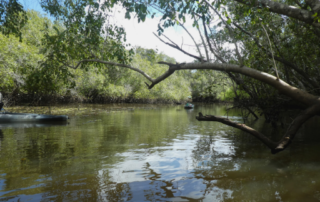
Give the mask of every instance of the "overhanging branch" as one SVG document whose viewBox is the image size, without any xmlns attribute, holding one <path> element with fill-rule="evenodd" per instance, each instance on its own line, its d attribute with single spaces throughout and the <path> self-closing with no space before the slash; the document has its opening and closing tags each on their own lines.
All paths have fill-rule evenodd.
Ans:
<svg viewBox="0 0 320 202">
<path fill-rule="evenodd" d="M 153 80 L 152 84 L 150 85 L 147 84 L 148 88 L 151 89 L 158 83 L 169 77 L 171 75 L 177 70 L 178 70 L 182 67 L 180 66 L 185 64 L 186 63 L 177 64 L 179 63 L 175 64 L 164 62 L 158 62 L 158 64 L 164 64 L 169 66 L 169 68 L 165 73 Z"/>
<path fill-rule="evenodd" d="M 79 65 L 85 62 L 93 62 L 105 64 L 112 65 L 120 67 L 123 67 L 128 68 L 137 72 L 141 74 L 150 81 L 153 82 L 154 80 L 147 74 L 141 70 L 137 68 L 130 66 L 131 65 L 122 64 L 114 62 L 110 62 L 102 60 L 96 59 L 85 59 L 80 61 L 79 61 L 77 65 L 76 66 L 72 66 L 68 65 L 70 67 L 74 69 L 76 69 L 80 66 Z"/>
<path fill-rule="evenodd" d="M 191 69 L 189 70 L 202 69 L 207 69 L 219 71 L 232 72 L 242 74 L 270 85 L 284 94 L 307 106 L 311 106 L 315 104 L 320 102 L 320 98 L 304 91 L 294 87 L 288 84 L 282 80 L 277 81 L 277 78 L 267 73 L 243 66 L 235 65 L 231 64 L 211 63 L 192 63 L 184 64 L 186 63 L 178 64 L 173 64 L 165 62 L 159 62 L 159 64 L 164 64 L 169 66 L 169 69 L 163 74 L 155 79 L 152 78 L 147 74 L 143 71 L 137 68 L 133 67 L 129 65 L 112 62 L 108 62 L 103 60 L 95 59 L 86 59 L 78 62 L 77 66 L 73 68 L 78 67 L 81 63 L 86 62 L 95 62 L 123 67 L 131 69 L 141 74 L 150 81 L 153 82 L 147 87 L 150 89 L 155 85 L 168 77 L 173 74 L 175 70 L 184 70 Z"/>
<path fill-rule="evenodd" d="M 208 69 L 227 72 L 232 72 L 241 74 L 260 81 L 269 85 L 276 89 L 281 93 L 290 97 L 301 103 L 305 104 L 307 106 L 311 106 L 315 104 L 320 102 L 320 98 L 290 85 L 281 79 L 278 81 L 276 77 L 270 74 L 263 72 L 244 66 L 240 67 L 240 65 L 227 64 L 215 63 L 202 63 L 204 64 L 196 63 L 188 63 L 180 67 L 181 70 L 190 69 L 192 70 L 197 69 Z"/>
</svg>

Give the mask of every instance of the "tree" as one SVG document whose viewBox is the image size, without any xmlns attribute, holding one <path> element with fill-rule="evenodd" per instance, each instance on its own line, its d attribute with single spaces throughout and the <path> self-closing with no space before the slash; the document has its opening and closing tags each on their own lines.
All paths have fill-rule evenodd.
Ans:
<svg viewBox="0 0 320 202">
<path fill-rule="evenodd" d="M 139 73 L 148 80 L 147 86 L 150 90 L 156 85 L 180 70 L 212 70 L 225 72 L 238 86 L 249 94 L 252 99 L 260 100 L 269 93 L 276 96 L 268 96 L 272 99 L 284 96 L 287 102 L 295 101 L 300 104 L 301 112 L 288 127 L 287 131 L 279 141 L 272 141 L 263 134 L 243 124 L 238 124 L 227 119 L 213 116 L 204 116 L 200 113 L 197 119 L 201 121 L 217 121 L 242 130 L 256 137 L 260 140 L 275 153 L 282 151 L 290 144 L 301 125 L 312 117 L 320 114 L 319 82 L 320 78 L 319 67 L 319 53 L 320 19 L 318 15 L 320 8 L 320 2 L 316 0 L 308 0 L 301 2 L 287 0 L 280 2 L 265 0 L 250 1 L 244 0 L 237 0 L 229 2 L 223 0 L 212 2 L 206 0 L 198 1 L 191 0 L 181 1 L 158 0 L 154 1 L 105 1 L 101 4 L 92 0 L 83 0 L 75 2 L 71 0 L 58 1 L 42 0 L 41 4 L 49 13 L 62 23 L 65 28 L 63 32 L 57 31 L 55 35 L 46 35 L 44 42 L 46 46 L 47 60 L 48 67 L 55 68 L 59 71 L 56 67 L 87 68 L 90 64 L 101 68 L 101 64 L 116 66 L 130 69 Z M 161 61 L 157 63 L 170 67 L 165 73 L 157 77 L 153 78 L 139 68 L 130 65 L 130 55 L 125 49 L 125 36 L 124 29 L 107 23 L 111 15 L 111 9 L 119 2 L 126 10 L 126 17 L 131 18 L 130 13 L 135 12 L 138 17 L 138 21 L 144 21 L 147 15 L 155 16 L 154 9 L 163 14 L 157 34 L 161 35 L 166 27 L 184 23 L 188 14 L 191 18 L 194 25 L 204 37 L 202 41 L 206 58 L 199 52 L 199 56 L 188 53 L 167 37 L 168 42 L 160 38 L 165 43 L 171 47 L 179 50 L 196 59 L 198 63 L 190 63 L 174 64 L 167 61 Z M 265 91 L 265 93 L 257 93 L 257 86 Z M 267 113 L 263 106 L 258 104 L 263 112 Z M 214 22 L 215 17 L 219 19 L 219 24 Z M 222 44 L 228 44 L 227 48 Z"/>
<path fill-rule="evenodd" d="M 6 97 L 6 104 L 12 104 L 16 102 L 25 102 L 26 98 L 34 104 L 36 104 L 59 101 L 79 100 L 85 97 L 87 101 L 98 102 L 155 102 L 176 102 L 185 98 L 190 95 L 189 83 L 181 74 L 176 74 L 159 85 L 150 92 L 144 86 L 143 76 L 127 69 L 115 66 L 96 66 L 93 64 L 88 64 L 87 68 L 72 69 L 58 62 L 48 60 L 47 52 L 45 52 L 46 44 L 42 43 L 45 35 L 52 36 L 56 36 L 57 30 L 61 33 L 65 31 L 65 27 L 58 21 L 52 22 L 47 16 L 33 10 L 27 10 L 28 21 L 25 26 L 21 29 L 23 41 L 19 43 L 19 39 L 13 35 L 5 36 L 0 33 L 0 70 L 1 92 L 5 93 Z M 162 74 L 163 68 L 155 62 L 162 61 L 175 62 L 175 60 L 162 53 L 157 53 L 157 50 L 136 47 L 132 59 L 132 64 L 142 70 L 148 70 L 149 74 L 154 75 Z"/>
<path fill-rule="evenodd" d="M 19 37 L 21 42 L 22 39 L 21 36 L 21 30 L 27 21 L 27 17 L 22 5 L 15 0 L 0 0 L 0 30 L 2 34 L 6 35 L 13 34 Z"/>
<path fill-rule="evenodd" d="M 292 14 L 292 7 L 288 6 L 284 3 L 275 5 L 269 1 L 255 1 L 261 3 L 246 4 L 242 0 L 239 4 L 232 2 L 230 4 L 219 1 L 211 4 L 207 1 L 198 2 L 189 0 L 187 4 L 180 3 L 170 7 L 171 16 L 178 16 L 183 20 L 181 13 L 186 12 L 191 13 L 195 27 L 202 27 L 206 40 L 208 48 L 218 61 L 213 63 L 207 62 L 179 65 L 169 64 L 169 72 L 158 79 L 155 79 L 155 83 L 165 78 L 177 70 L 190 69 L 209 69 L 228 72 L 229 77 L 233 80 L 252 97 L 257 97 L 253 92 L 254 87 L 251 87 L 247 77 L 260 81 L 263 85 L 267 84 L 277 91 L 274 92 L 285 95 L 287 100 L 288 98 L 302 103 L 304 110 L 292 123 L 280 141 L 276 142 L 272 141 L 262 134 L 247 126 L 242 124 L 240 125 L 229 120 L 213 116 L 203 116 L 201 113 L 197 119 L 201 121 L 217 121 L 240 129 L 253 135 L 262 141 L 271 149 L 272 153 L 276 153 L 286 148 L 291 142 L 295 134 L 302 124 L 313 116 L 319 115 L 319 93 L 318 84 L 314 81 L 319 80 L 319 67 L 317 62 L 319 54 L 319 25 L 317 14 L 319 2 L 314 1 L 312 5 L 309 1 L 304 4 L 305 9 L 300 9 L 299 13 L 304 13 L 307 15 L 302 18 L 296 15 Z M 298 57 L 292 59 L 287 56 L 293 56 L 287 53 L 284 45 L 296 48 L 300 50 Z M 216 26 L 221 26 L 220 31 L 209 27 L 213 18 L 213 14 L 219 17 L 220 21 Z M 233 49 L 229 50 L 220 46 L 221 42 L 226 42 L 233 45 Z M 165 16 L 165 21 L 164 26 L 172 25 L 174 18 Z M 298 86 L 302 81 L 300 88 L 315 92 L 315 95 L 310 94 L 305 91 L 292 86 L 294 84 Z M 260 59 L 256 59 L 256 54 L 262 54 L 266 60 L 256 64 Z M 315 47 L 311 53 L 303 52 L 301 55 L 301 50 L 307 50 L 310 45 Z M 308 70 L 299 66 L 303 64 L 302 60 L 308 60 Z M 268 34 L 265 27 L 274 29 L 272 35 Z M 172 42 L 166 43 L 170 46 L 179 49 L 181 49 Z M 280 17 L 274 13 L 287 14 L 287 16 Z M 275 60 L 281 63 L 279 67 L 275 66 Z M 261 44 L 269 40 L 270 44 Z M 284 76 L 286 70 L 291 72 Z M 273 24 L 275 20 L 280 21 L 276 24 Z M 270 73 L 275 73 L 277 77 L 271 75 Z M 275 91 L 269 91 L 270 95 Z M 278 50 L 274 54 L 273 50 Z M 269 67 L 274 65 L 274 69 Z M 244 74 L 246 77 L 239 76 Z M 300 28 L 299 32 L 296 27 Z M 282 80 L 278 77 L 281 75 Z M 222 7 L 223 3 L 226 7 Z"/>
</svg>

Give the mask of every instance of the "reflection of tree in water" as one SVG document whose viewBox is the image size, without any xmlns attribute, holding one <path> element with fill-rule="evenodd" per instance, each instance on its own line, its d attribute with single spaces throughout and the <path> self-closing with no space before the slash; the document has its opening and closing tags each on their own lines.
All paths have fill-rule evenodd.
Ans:
<svg viewBox="0 0 320 202">
<path fill-rule="evenodd" d="M 39 176 L 35 176 L 36 178 L 45 182 L 45 186 L 43 186 L 41 192 L 43 193 L 41 197 L 43 201 L 51 200 L 58 201 L 89 201 L 97 199 L 97 193 L 96 189 L 97 181 L 94 176 L 87 175 L 92 169 L 92 165 L 84 165 L 78 166 L 70 164 L 70 159 L 74 158 L 74 146 L 66 142 L 65 147 L 61 148 L 62 146 L 56 140 L 50 139 L 44 139 L 42 143 L 34 139 L 30 139 L 30 143 L 26 149 L 26 156 L 27 162 L 24 163 L 22 169 L 28 172 L 31 170 L 37 171 L 40 175 L 48 176 L 48 178 L 44 178 Z M 38 180 L 30 180 L 30 182 L 36 183 Z"/>
<path fill-rule="evenodd" d="M 61 145 L 57 142 L 51 139 L 45 139 L 42 141 L 37 140 L 39 139 L 34 139 L 30 138 L 28 148 L 27 146 L 25 150 L 27 162 L 28 169 L 35 168 L 39 169 L 40 174 L 48 174 L 52 172 L 56 169 L 60 170 L 65 167 L 67 167 L 68 160 L 74 156 L 74 147 L 67 142 L 65 143 L 66 145 L 63 150 L 60 149 Z"/>
<path fill-rule="evenodd" d="M 112 175 L 108 169 L 104 169 L 106 170 L 100 170 L 98 176 L 93 177 L 95 178 L 93 179 L 98 180 L 93 183 L 91 187 L 95 187 L 95 191 L 97 196 L 94 200 L 87 200 L 90 201 L 104 201 L 117 202 L 130 201 L 132 198 L 132 192 L 129 183 L 120 183 L 114 182 L 112 178 L 113 178 Z"/>
<path fill-rule="evenodd" d="M 24 155 L 21 159 L 20 169 L 11 173 L 7 171 L 8 174 L 5 177 L 5 188 L 2 190 L 16 190 L 12 193 L 21 192 L 19 189 L 26 190 L 28 191 L 21 193 L 31 193 L 32 196 L 41 195 L 35 198 L 41 198 L 41 201 L 46 201 L 50 200 L 55 201 L 94 201 L 98 198 L 97 193 L 97 181 L 96 176 L 88 175 L 88 173 L 92 173 L 92 168 L 96 165 L 86 164 L 80 161 L 76 162 L 71 161 L 75 155 L 74 145 L 69 144 L 69 142 L 65 142 L 65 145 L 60 145 L 58 139 L 50 139 L 48 138 L 38 139 L 33 136 L 28 136 L 30 137 L 24 146 L 21 143 L 21 150 Z M 20 194 L 13 197 L 18 197 L 18 199 L 24 201 L 28 194 Z M 16 148 L 11 149 L 16 150 Z"/>
<path fill-rule="evenodd" d="M 221 190 L 231 190 L 231 196 L 227 197 L 226 192 L 221 194 L 225 201 L 239 201 L 243 200 L 258 201 L 279 201 L 287 199 L 295 201 L 317 201 L 320 195 L 317 191 L 318 186 L 312 186 L 312 182 L 320 179 L 320 175 L 317 171 L 319 166 L 311 167 L 307 167 L 309 173 L 305 171 L 303 165 L 305 160 L 301 157 L 295 158 L 292 154 L 296 154 L 293 147 L 286 151 L 290 154 L 274 156 L 266 154 L 263 145 L 245 136 L 239 135 L 229 135 L 229 139 L 218 138 L 210 136 L 203 136 L 198 140 L 192 156 L 195 167 L 194 174 L 196 179 L 203 179 L 206 186 L 204 194 L 208 195 L 213 192 L 218 188 Z M 216 142 L 223 139 L 223 143 L 228 142 L 224 147 L 225 151 L 215 147 L 222 146 L 216 144 Z M 301 187 L 309 187 L 306 189 L 294 188 L 294 192 L 289 187 L 293 188 L 291 184 L 295 184 Z M 254 149 L 256 152 L 249 152 Z"/>
<path fill-rule="evenodd" d="M 130 187 L 125 183 L 115 183 L 110 181 L 103 187 L 101 187 L 100 179 L 97 175 L 96 171 L 101 169 L 101 162 L 95 159 L 98 154 L 107 152 L 96 152 L 95 148 L 110 150 L 110 145 L 105 145 L 99 141 L 94 141 L 86 136 L 82 136 L 76 141 L 61 141 L 61 139 L 41 139 L 40 141 L 36 138 L 30 138 L 28 145 L 25 149 L 25 156 L 22 170 L 29 172 L 33 170 L 45 176 L 45 179 L 37 175 L 35 179 L 43 179 L 45 186 L 41 187 L 42 197 L 43 201 L 49 200 L 60 201 L 98 201 L 102 198 L 108 201 L 120 201 L 124 198 L 130 199 Z M 114 159 L 117 152 L 112 150 L 113 151 L 108 152 L 108 159 Z M 29 187 L 37 180 L 30 180 L 30 185 L 23 187 Z M 101 189 L 107 190 L 107 194 L 101 194 Z M 117 141 L 111 141 L 118 143 L 119 140 L 122 143 L 125 140 L 117 138 Z M 18 187 L 16 184 L 12 187 Z M 94 145 L 94 143 L 99 143 L 99 144 Z M 118 145 L 114 143 L 115 147 Z M 100 142 L 102 146 L 100 147 Z"/>
<path fill-rule="evenodd" d="M 162 179 L 162 174 L 159 173 L 152 169 L 150 164 L 146 163 L 142 170 L 142 176 L 144 176 L 144 181 L 136 181 L 128 183 L 120 183 L 112 182 L 107 170 L 105 170 L 100 179 L 104 181 L 100 183 L 101 191 L 100 195 L 102 199 L 107 199 L 105 200 L 114 202 L 123 201 L 202 201 L 203 197 L 196 196 L 198 199 L 186 196 L 183 195 L 195 190 L 187 190 L 187 193 L 182 193 L 188 184 L 180 185 L 179 183 L 183 184 L 183 182 L 172 179 L 168 180 Z M 186 179 L 186 182 L 191 182 L 192 184 L 193 179 Z"/>
<path fill-rule="evenodd" d="M 150 168 L 150 164 L 146 163 L 145 167 L 143 167 L 144 172 L 143 173 L 146 181 L 139 182 L 125 183 L 117 183 L 112 181 L 108 170 L 105 170 L 100 178 L 104 180 L 100 184 L 101 188 L 101 192 L 100 194 L 102 199 L 107 199 L 105 200 L 114 202 L 123 201 L 153 201 L 160 200 L 166 198 L 170 198 L 174 197 L 176 190 L 172 182 L 173 181 L 158 180 L 161 178 L 161 174 L 156 173 L 153 169 Z"/>
<path fill-rule="evenodd" d="M 202 201 L 203 197 L 196 199 L 190 197 L 184 196 L 182 196 L 182 191 L 180 187 L 179 186 L 179 181 L 175 181 L 175 179 L 169 180 L 161 180 L 161 175 L 150 168 L 150 164 L 147 162 L 144 168 L 145 172 L 144 172 L 146 183 L 147 181 L 148 185 L 144 185 L 144 191 L 143 189 L 145 200 L 150 201 L 172 201 L 170 200 L 178 201 L 182 200 L 183 201 Z"/>
<path fill-rule="evenodd" d="M 128 183 L 119 183 L 112 186 L 112 189 L 110 186 L 109 189 L 105 198 L 107 201 L 116 202 L 129 201 L 132 199 L 132 195 L 130 187 Z"/>
<path fill-rule="evenodd" d="M 229 170 L 234 168 L 232 157 L 233 159 L 233 150 L 230 146 L 229 150 L 225 151 L 222 153 L 216 152 L 214 146 L 214 142 L 216 141 L 212 135 L 203 136 L 197 141 L 196 146 L 192 152 L 194 167 L 195 168 L 193 172 L 196 179 L 203 180 L 203 184 L 205 184 L 205 188 L 203 191 L 203 196 L 210 198 L 213 200 L 226 200 L 231 197 L 230 193 L 232 192 L 228 186 L 217 186 L 217 180 L 222 179 L 226 177 L 224 170 Z M 218 172 L 221 167 L 223 171 Z"/>
<path fill-rule="evenodd" d="M 154 201 L 156 199 L 166 198 L 170 198 L 174 197 L 174 194 L 177 190 L 174 186 L 172 182 L 172 179 L 171 181 L 159 180 L 161 178 L 161 174 L 159 174 L 152 169 L 150 168 L 150 164 L 147 162 L 144 168 L 145 172 L 146 170 L 145 176 L 145 180 L 149 180 L 150 182 L 150 187 L 152 187 L 152 189 L 144 190 L 145 195 L 146 199 L 150 201 Z"/>
</svg>

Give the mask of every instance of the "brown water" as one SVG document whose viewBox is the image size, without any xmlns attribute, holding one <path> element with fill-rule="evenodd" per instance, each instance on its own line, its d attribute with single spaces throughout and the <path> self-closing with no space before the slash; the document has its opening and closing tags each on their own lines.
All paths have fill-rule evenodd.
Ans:
<svg viewBox="0 0 320 202">
<path fill-rule="evenodd" d="M 197 105 L 194 110 L 184 110 L 182 106 L 164 105 L 91 105 L 51 107 L 15 108 L 11 110 L 26 111 L 40 113 L 57 113 L 70 115 L 71 119 L 67 125 L 48 125 L 38 124 L 0 125 L 0 201 L 146 201 L 320 201 L 320 156 L 319 119 L 311 120 L 309 124 L 303 127 L 292 145 L 284 152 L 274 155 L 261 143 L 248 135 L 237 130 L 219 123 L 207 122 L 198 122 L 195 118 L 198 112 L 226 116 L 225 107 L 221 105 Z M 250 124 L 275 138 L 280 131 L 276 132 L 261 120 Z M 229 118 L 239 122 L 243 121 L 236 112 L 229 112 Z"/>
</svg>

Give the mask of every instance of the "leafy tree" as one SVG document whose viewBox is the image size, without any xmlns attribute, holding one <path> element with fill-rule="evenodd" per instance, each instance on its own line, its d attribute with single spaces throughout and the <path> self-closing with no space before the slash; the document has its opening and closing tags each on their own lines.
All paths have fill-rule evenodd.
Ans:
<svg viewBox="0 0 320 202">
<path fill-rule="evenodd" d="M 40 48 L 40 52 L 42 48 L 43 49 L 42 39 L 43 39 L 45 34 L 44 30 L 48 30 L 49 34 L 52 35 L 56 33 L 56 30 L 52 27 L 55 26 L 58 30 L 62 30 L 64 29 L 62 25 L 58 23 L 60 22 L 58 21 L 52 22 L 47 16 L 43 15 L 38 12 L 34 10 L 28 10 L 26 13 L 28 20 L 24 27 L 21 30 L 23 38 L 23 42 L 27 43 L 27 44 L 35 46 Z"/>
<path fill-rule="evenodd" d="M 28 74 L 30 74 L 31 69 L 29 68 L 36 66 L 39 60 L 40 60 L 44 57 L 38 53 L 38 48 L 34 46 L 28 45 L 24 43 L 19 42 L 18 38 L 11 36 L 5 36 L 0 33 L 0 77 L 1 87 L 2 92 L 10 92 L 23 90 L 25 85 L 25 80 Z"/>
<path fill-rule="evenodd" d="M 319 21 L 317 16 L 320 6 L 319 1 L 306 1 L 301 4 L 288 1 L 281 3 L 263 0 L 254 2 L 244 1 L 228 2 L 218 1 L 212 3 L 206 1 L 177 1 L 173 2 L 165 1 L 159 1 L 157 6 L 164 13 L 162 27 L 159 25 L 159 35 L 163 32 L 164 28 L 184 21 L 187 13 L 191 15 L 194 25 L 198 29 L 202 28 L 206 41 L 202 43 L 206 47 L 205 52 L 209 50 L 214 57 L 214 61 L 210 63 L 209 53 L 205 58 L 185 53 L 200 61 L 200 63 L 178 64 L 169 64 L 169 70 L 156 79 L 150 79 L 151 83 L 150 88 L 171 75 L 177 70 L 204 69 L 223 71 L 247 93 L 253 101 L 258 102 L 254 105 L 260 108 L 267 118 L 278 116 L 280 107 L 293 101 L 299 102 L 304 111 L 295 119 L 279 142 L 272 141 L 261 133 L 244 125 L 240 125 L 220 117 L 199 115 L 198 120 L 203 121 L 217 121 L 243 130 L 253 135 L 262 141 L 271 149 L 272 153 L 276 153 L 286 148 L 291 142 L 300 126 L 311 117 L 319 114 L 320 104 L 317 80 L 319 80 L 318 52 L 319 48 Z M 181 51 L 185 52 L 173 42 L 169 40 L 166 44 Z M 289 47 L 297 48 L 300 52 L 293 55 Z M 220 22 L 215 25 L 213 21 L 214 17 L 218 17 Z M 230 44 L 227 48 L 222 44 Z M 309 46 L 314 47 L 310 52 Z M 269 110 L 276 107 L 278 110 Z M 283 97 L 284 101 L 277 99 Z M 314 94 L 307 93 L 306 90 Z"/>
<path fill-rule="evenodd" d="M 27 12 L 28 20 L 27 24 L 22 29 L 23 42 L 19 42 L 17 38 L 12 35 L 8 38 L 2 35 L 0 39 L 1 46 L 0 53 L 2 57 L 1 74 L 1 92 L 10 92 L 13 96 L 19 93 L 26 93 L 38 98 L 44 95 L 59 96 L 69 95 L 70 96 L 86 97 L 95 101 L 104 101 L 108 100 L 113 101 L 133 100 L 150 101 L 154 100 L 163 101 L 176 101 L 184 99 L 190 95 L 189 84 L 182 76 L 177 75 L 160 85 L 150 93 L 144 86 L 144 81 L 142 76 L 126 69 L 112 65 L 102 65 L 88 64 L 86 68 L 81 68 L 73 69 L 66 66 L 57 61 L 47 59 L 46 43 L 42 43 L 44 38 L 48 36 L 56 36 L 57 30 L 62 33 L 66 28 L 57 21 L 52 24 L 51 20 L 37 12 L 31 10 Z M 175 60 L 163 54 L 151 49 L 144 49 L 138 46 L 132 59 L 133 63 L 148 71 L 153 75 L 157 75 L 163 71 L 163 67 L 154 63 L 159 60 L 175 62 Z"/>
<path fill-rule="evenodd" d="M 207 101 L 225 100 L 225 94 L 222 93 L 226 91 L 226 90 L 232 87 L 231 84 L 231 80 L 224 74 L 220 72 L 218 72 L 207 70 L 199 70 L 195 71 L 187 71 L 189 72 L 183 76 L 190 80 L 193 100 L 200 101 L 202 101 L 209 100 Z"/>
<path fill-rule="evenodd" d="M 15 0 L 0 0 L 0 32 L 5 35 L 13 34 L 19 37 L 21 42 L 22 39 L 21 36 L 21 30 L 27 21 L 26 11 L 24 10 L 22 5 Z"/>
</svg>

